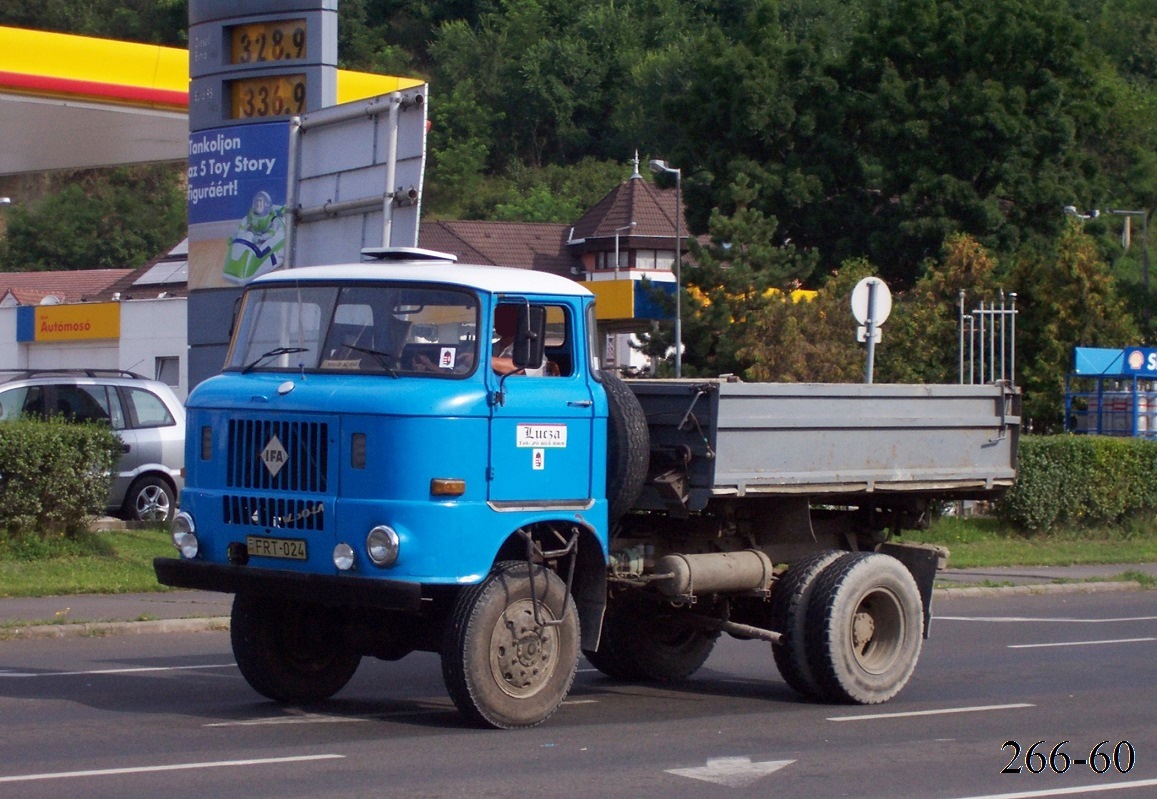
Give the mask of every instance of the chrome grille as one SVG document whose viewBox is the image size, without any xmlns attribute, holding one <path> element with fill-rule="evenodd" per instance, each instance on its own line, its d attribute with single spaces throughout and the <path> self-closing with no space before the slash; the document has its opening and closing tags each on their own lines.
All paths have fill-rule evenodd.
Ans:
<svg viewBox="0 0 1157 799">
<path fill-rule="evenodd" d="M 226 483 L 229 488 L 319 493 L 326 493 L 328 483 L 328 424 L 321 422 L 254 420 L 230 420 L 228 430 L 228 457 Z"/>
<path fill-rule="evenodd" d="M 223 500 L 223 517 L 225 524 L 238 525 L 249 525 L 270 528 L 293 530 L 324 530 L 324 503 L 319 499 L 274 498 L 243 496 L 225 496 Z"/>
</svg>

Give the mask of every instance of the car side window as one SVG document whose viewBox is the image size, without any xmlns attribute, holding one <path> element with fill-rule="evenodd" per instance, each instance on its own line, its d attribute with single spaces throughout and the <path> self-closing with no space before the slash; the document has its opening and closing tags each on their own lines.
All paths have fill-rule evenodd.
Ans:
<svg viewBox="0 0 1157 799">
<path fill-rule="evenodd" d="M 103 386 L 77 385 L 60 384 L 56 386 L 56 412 L 68 420 L 82 423 L 89 422 L 111 424 L 109 409 L 109 400 L 107 388 Z"/>
<path fill-rule="evenodd" d="M 151 392 L 142 389 L 130 388 L 126 391 L 129 399 L 130 411 L 134 427 L 143 428 L 171 426 L 176 424 L 176 420 L 161 399 Z"/>
<path fill-rule="evenodd" d="M 8 391 L 0 392 L 0 421 L 8 421 L 18 419 L 23 415 L 26 398 L 28 391 L 27 387 L 19 387 Z"/>
<path fill-rule="evenodd" d="M 24 389 L 26 393 L 20 406 L 20 416 L 26 416 L 43 419 L 50 415 L 46 386 L 31 386 Z"/>
</svg>

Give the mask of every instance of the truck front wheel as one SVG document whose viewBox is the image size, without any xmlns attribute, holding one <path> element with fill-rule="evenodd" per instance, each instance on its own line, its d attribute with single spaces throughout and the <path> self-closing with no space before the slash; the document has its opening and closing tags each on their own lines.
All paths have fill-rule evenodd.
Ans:
<svg viewBox="0 0 1157 799">
<path fill-rule="evenodd" d="M 533 727 L 551 716 L 569 692 L 576 670 L 580 642 L 577 609 L 562 580 L 553 571 L 521 562 L 498 563 L 484 582 L 463 591 L 457 600 L 446 634 L 442 655 L 443 677 L 452 699 L 463 716 L 483 725 L 503 729 Z"/>
<path fill-rule="evenodd" d="M 299 704 L 326 699 L 344 687 L 352 677 L 360 662 L 360 656 L 344 642 L 335 613 L 320 606 L 278 600 L 246 594 L 237 594 L 233 602 L 230 631 L 232 647 L 240 671 L 252 688 L 267 698 L 286 703 Z"/>
<path fill-rule="evenodd" d="M 828 701 L 873 704 L 886 701 L 896 695 L 908 681 L 917 663 L 923 638 L 923 613 L 920 595 L 911 573 L 896 558 L 876 553 L 849 553 L 825 568 L 816 579 L 807 614 L 807 647 L 808 663 L 822 697 Z"/>
</svg>

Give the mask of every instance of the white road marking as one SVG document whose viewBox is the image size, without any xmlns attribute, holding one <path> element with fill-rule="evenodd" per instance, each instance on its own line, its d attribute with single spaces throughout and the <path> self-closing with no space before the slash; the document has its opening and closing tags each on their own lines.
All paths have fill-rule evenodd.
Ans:
<svg viewBox="0 0 1157 799">
<path fill-rule="evenodd" d="M 272 718 L 243 720 L 225 722 L 207 723 L 201 726 L 208 728 L 262 726 L 304 724 L 339 723 L 348 722 L 363 722 L 369 719 L 362 717 L 327 716 L 319 714 L 304 714 L 296 716 L 284 716 Z"/>
<path fill-rule="evenodd" d="M 753 762 L 747 757 L 708 758 L 706 765 L 697 767 L 664 770 L 668 773 L 732 787 L 744 787 L 795 762 L 792 760 Z"/>
<path fill-rule="evenodd" d="M 1091 624 L 1153 621 L 1157 620 L 1157 616 L 1126 617 L 1101 619 L 1075 618 L 1027 617 L 985 617 L 951 616 L 934 615 L 935 621 L 969 621 L 1003 623 L 1048 623 L 1052 622 L 1067 623 L 1087 623 Z"/>
<path fill-rule="evenodd" d="M 1157 638 L 1151 637 L 1143 637 L 1141 638 L 1114 639 L 1087 641 L 1065 642 L 1010 645 L 1006 648 L 1017 649 L 1043 648 L 1050 647 L 1081 646 L 1140 642 L 1151 642 L 1157 640 Z"/>
<path fill-rule="evenodd" d="M 344 759 L 345 755 L 333 754 L 257 759 L 192 763 L 107 769 L 5 776 L 0 776 L 0 783 L 25 782 L 57 779 L 165 772 L 171 771 L 289 763 L 336 759 Z"/>
<path fill-rule="evenodd" d="M 63 676 L 86 676 L 109 675 L 188 670 L 232 668 L 236 667 L 235 663 L 227 664 L 197 665 L 166 667 L 131 667 L 116 669 L 56 672 L 22 672 L 0 671 L 0 678 L 56 677 Z"/>
<path fill-rule="evenodd" d="M 848 716 L 830 717 L 825 720 L 837 722 L 871 720 L 953 714 L 1029 708 L 1036 706 L 1029 703 L 1015 703 L 1010 704 L 963 707 L 931 710 L 858 715 Z"/>
<path fill-rule="evenodd" d="M 1089 793 L 1095 793 L 1144 787 L 1157 786 L 1157 778 L 1139 781 L 1103 784 L 1090 786 L 1075 786 L 995 794 L 991 794 L 963 797 L 959 799 L 1034 799 L 1038 797 L 1051 797 Z"/>
</svg>

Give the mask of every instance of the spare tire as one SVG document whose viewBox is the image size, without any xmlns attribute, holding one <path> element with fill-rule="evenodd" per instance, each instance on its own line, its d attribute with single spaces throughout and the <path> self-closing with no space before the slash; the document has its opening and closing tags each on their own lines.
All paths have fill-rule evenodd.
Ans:
<svg viewBox="0 0 1157 799">
<path fill-rule="evenodd" d="M 606 491 L 609 504 L 609 522 L 613 525 L 630 509 L 638 497 L 646 480 L 650 457 L 649 434 L 645 416 L 638 399 L 621 378 L 604 370 L 600 375 L 608 400 L 609 409 L 607 431 L 607 476 Z"/>
</svg>

